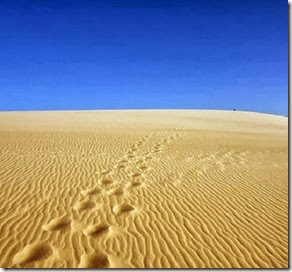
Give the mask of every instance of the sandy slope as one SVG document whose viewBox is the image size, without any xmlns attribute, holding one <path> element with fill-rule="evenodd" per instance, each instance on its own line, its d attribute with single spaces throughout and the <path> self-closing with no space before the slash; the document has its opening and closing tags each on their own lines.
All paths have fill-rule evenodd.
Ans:
<svg viewBox="0 0 292 272">
<path fill-rule="evenodd" d="M 201 111 L 79 111 L 73 112 L 0 112 L 0 267 L 165 267 L 181 268 L 192 267 L 288 267 L 288 118 L 247 112 Z"/>
</svg>

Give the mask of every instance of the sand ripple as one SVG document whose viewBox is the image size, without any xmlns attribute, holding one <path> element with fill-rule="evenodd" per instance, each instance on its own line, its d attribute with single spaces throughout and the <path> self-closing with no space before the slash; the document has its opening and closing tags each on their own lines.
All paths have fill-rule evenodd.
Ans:
<svg viewBox="0 0 292 272">
<path fill-rule="evenodd" d="M 199 111 L 96 111 L 85 112 L 0 113 L 0 267 L 9 268 L 170 268 L 288 268 L 288 175 L 287 118 L 269 115 L 241 112 Z"/>
</svg>

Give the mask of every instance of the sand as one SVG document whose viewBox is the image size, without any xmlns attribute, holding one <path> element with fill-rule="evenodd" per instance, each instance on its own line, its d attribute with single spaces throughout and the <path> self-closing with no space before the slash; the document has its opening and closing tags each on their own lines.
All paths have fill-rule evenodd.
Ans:
<svg viewBox="0 0 292 272">
<path fill-rule="evenodd" d="M 145 110 L 141 111 L 66 111 L 42 112 L 0 112 L 0 266 L 6 268 L 90 268 L 94 267 L 157 268 L 288 268 L 288 118 L 272 115 L 238 111 Z"/>
</svg>

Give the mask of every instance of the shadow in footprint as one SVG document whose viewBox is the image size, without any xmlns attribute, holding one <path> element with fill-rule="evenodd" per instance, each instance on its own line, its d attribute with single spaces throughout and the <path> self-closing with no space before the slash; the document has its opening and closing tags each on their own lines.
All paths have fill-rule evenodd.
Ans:
<svg viewBox="0 0 292 272">
<path fill-rule="evenodd" d="M 122 169 L 126 167 L 126 165 L 117 165 L 116 168 L 118 169 Z"/>
<path fill-rule="evenodd" d="M 104 254 L 101 253 L 97 254 L 98 253 L 88 254 L 84 253 L 81 257 L 81 260 L 79 265 L 78 268 L 108 268 L 110 267 L 110 263 L 108 257 Z"/>
<path fill-rule="evenodd" d="M 109 227 L 107 224 L 97 224 L 93 225 L 89 227 L 85 230 L 83 232 L 86 236 L 95 237 L 99 236 L 106 233 L 108 231 Z"/>
<path fill-rule="evenodd" d="M 33 243 L 35 244 L 30 244 L 26 246 L 25 247 L 22 251 L 16 254 L 13 259 L 13 263 L 16 264 L 24 264 L 44 259 L 47 259 L 53 252 L 51 248 L 48 244 L 42 243 Z"/>
<path fill-rule="evenodd" d="M 113 181 L 109 179 L 103 179 L 99 181 L 100 184 L 104 186 L 108 185 L 113 183 Z"/>
<path fill-rule="evenodd" d="M 82 189 L 81 194 L 86 196 L 91 195 L 99 194 L 101 193 L 101 189 L 99 188 L 91 188 L 93 189 L 83 190 Z"/>
<path fill-rule="evenodd" d="M 136 172 L 136 173 L 131 174 L 132 177 L 137 177 L 141 176 L 141 173 Z"/>
<path fill-rule="evenodd" d="M 75 203 L 74 209 L 78 211 L 81 211 L 89 209 L 96 207 L 95 206 L 94 202 L 87 200 L 80 202 L 76 204 Z"/>
<path fill-rule="evenodd" d="M 55 231 L 64 229 L 70 226 L 71 222 L 71 221 L 68 216 L 62 216 L 62 217 L 51 220 L 49 223 L 41 227 L 45 230 L 48 231 Z"/>
<path fill-rule="evenodd" d="M 134 210 L 134 207 L 129 204 L 124 203 L 122 204 L 121 204 L 114 206 L 113 211 L 116 215 L 125 214 L 123 213 L 128 213 Z"/>
<path fill-rule="evenodd" d="M 141 186 L 143 184 L 140 182 L 131 182 L 127 184 L 127 188 L 132 188 Z"/>
<path fill-rule="evenodd" d="M 140 160 L 135 161 L 135 163 L 140 164 L 144 162 L 142 159 L 138 159 Z"/>
<path fill-rule="evenodd" d="M 124 192 L 122 188 L 120 187 L 113 189 L 108 192 L 108 195 L 114 195 L 118 196 L 123 195 Z"/>
</svg>

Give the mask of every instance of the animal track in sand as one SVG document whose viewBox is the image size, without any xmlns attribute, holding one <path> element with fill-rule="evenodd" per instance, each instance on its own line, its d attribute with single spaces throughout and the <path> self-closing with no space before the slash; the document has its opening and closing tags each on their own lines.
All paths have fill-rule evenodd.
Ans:
<svg viewBox="0 0 292 272">
<path fill-rule="evenodd" d="M 91 188 L 93 189 L 82 190 L 81 193 L 82 195 L 87 196 L 92 195 L 99 194 L 101 193 L 101 189 L 99 188 Z"/>
<path fill-rule="evenodd" d="M 78 211 L 80 211 L 90 209 L 94 207 L 95 207 L 95 206 L 94 202 L 87 200 L 79 202 L 76 204 L 75 203 L 74 209 Z"/>
<path fill-rule="evenodd" d="M 35 244 L 30 244 L 24 247 L 23 250 L 16 254 L 13 259 L 13 263 L 16 264 L 22 264 L 40 260 L 45 259 L 47 259 L 53 252 L 50 246 L 44 243 L 33 243 Z"/>
<path fill-rule="evenodd" d="M 114 205 L 113 211 L 116 215 L 120 215 L 121 214 L 130 212 L 134 210 L 134 207 L 129 204 L 125 203 L 121 204 L 119 204 L 115 206 Z"/>
<path fill-rule="evenodd" d="M 99 236 L 107 232 L 109 228 L 109 225 L 102 223 L 98 223 L 100 224 L 97 224 L 90 226 L 82 232 L 87 236 L 91 236 L 94 237 Z"/>
<path fill-rule="evenodd" d="M 110 266 L 109 260 L 108 257 L 104 254 L 101 253 L 97 254 L 95 253 L 91 254 L 87 254 L 85 253 L 81 256 L 81 260 L 79 265 L 78 268 L 109 268 Z"/>
<path fill-rule="evenodd" d="M 52 220 L 47 224 L 42 226 L 43 229 L 47 231 L 55 231 L 67 228 L 70 225 L 71 221 L 67 215 Z"/>
</svg>

